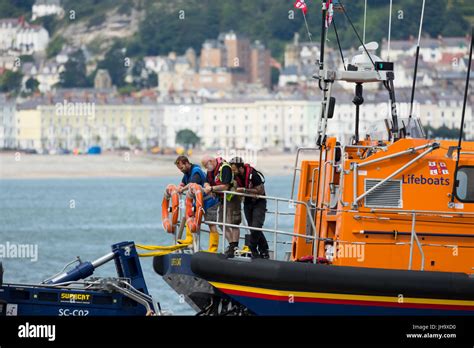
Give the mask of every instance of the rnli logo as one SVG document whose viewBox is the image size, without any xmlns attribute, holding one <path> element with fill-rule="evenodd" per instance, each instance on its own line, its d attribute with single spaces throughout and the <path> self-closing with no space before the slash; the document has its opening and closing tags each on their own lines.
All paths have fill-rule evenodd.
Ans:
<svg viewBox="0 0 474 348">
<path fill-rule="evenodd" d="M 430 175 L 434 176 L 439 175 L 449 175 L 449 171 L 445 162 L 435 162 L 430 161 L 428 164 Z"/>
</svg>

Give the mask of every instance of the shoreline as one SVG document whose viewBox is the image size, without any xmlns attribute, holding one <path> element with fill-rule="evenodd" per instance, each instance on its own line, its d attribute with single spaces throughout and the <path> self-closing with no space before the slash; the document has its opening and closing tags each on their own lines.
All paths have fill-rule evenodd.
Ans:
<svg viewBox="0 0 474 348">
<path fill-rule="evenodd" d="M 0 153 L 0 179 L 39 179 L 110 178 L 138 178 L 173 177 L 182 175 L 177 169 L 174 164 L 177 155 L 158 155 L 123 153 L 108 153 L 100 155 L 49 155 L 27 154 L 22 153 L 18 156 L 15 152 L 9 153 Z M 265 153 L 258 156 L 256 168 L 261 171 L 267 176 L 287 176 L 293 174 L 295 154 L 269 154 Z M 190 157 L 191 162 L 198 163 L 203 154 L 196 154 Z M 307 159 L 308 155 L 300 157 Z"/>
</svg>

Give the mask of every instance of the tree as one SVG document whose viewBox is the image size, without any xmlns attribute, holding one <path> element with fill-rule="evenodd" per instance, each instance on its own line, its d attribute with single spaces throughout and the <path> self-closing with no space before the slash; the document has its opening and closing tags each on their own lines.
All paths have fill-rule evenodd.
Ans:
<svg viewBox="0 0 474 348">
<path fill-rule="evenodd" d="M 130 135 L 129 138 L 129 145 L 132 147 L 141 147 L 141 141 L 134 135 Z"/>
<path fill-rule="evenodd" d="M 36 0 L 0 0 L 0 18 L 17 18 L 20 16 L 31 13 L 31 9 L 35 1 Z"/>
<path fill-rule="evenodd" d="M 116 42 L 110 49 L 106 54 L 104 58 L 98 65 L 98 69 L 107 69 L 112 79 L 112 83 L 116 86 L 121 87 L 125 85 L 125 77 L 128 69 L 126 57 L 124 52 L 125 50 L 119 42 Z"/>
<path fill-rule="evenodd" d="M 39 91 L 39 87 L 38 89 L 40 83 L 35 78 L 31 77 L 26 81 L 25 86 L 26 92 L 32 94 L 30 93 L 35 93 Z"/>
<path fill-rule="evenodd" d="M 274 67 L 272 67 L 271 70 L 271 84 L 272 88 L 277 85 L 278 85 L 280 74 L 280 70 Z"/>
<path fill-rule="evenodd" d="M 86 87 L 90 86 L 87 76 L 85 58 L 82 50 L 77 50 L 71 55 L 65 65 L 65 70 L 60 73 L 60 79 L 59 86 L 64 88 L 81 87 Z"/>
<path fill-rule="evenodd" d="M 56 15 L 52 14 L 54 15 L 49 15 L 41 17 L 35 20 L 35 24 L 37 24 L 43 26 L 48 32 L 50 36 L 53 36 L 58 24 L 58 20 L 56 19 Z"/>
<path fill-rule="evenodd" d="M 15 94 L 16 94 L 20 91 L 21 87 L 22 77 L 22 73 L 18 71 L 14 72 L 10 70 L 6 70 L 1 76 L 0 74 L 0 92 Z"/>
<path fill-rule="evenodd" d="M 52 40 L 50 41 L 46 50 L 47 58 L 51 58 L 57 55 L 61 52 L 63 46 L 66 42 L 66 40 L 61 36 L 57 36 Z"/>
<path fill-rule="evenodd" d="M 176 143 L 181 145 L 188 149 L 192 146 L 193 148 L 200 143 L 200 137 L 197 136 L 193 131 L 188 129 L 183 129 L 185 130 L 180 130 L 176 135 Z"/>
<path fill-rule="evenodd" d="M 147 68 L 143 59 L 138 59 L 133 65 L 131 73 L 132 73 L 133 84 L 137 89 L 150 88 L 157 87 L 158 83 L 158 78 L 157 74 Z"/>
</svg>

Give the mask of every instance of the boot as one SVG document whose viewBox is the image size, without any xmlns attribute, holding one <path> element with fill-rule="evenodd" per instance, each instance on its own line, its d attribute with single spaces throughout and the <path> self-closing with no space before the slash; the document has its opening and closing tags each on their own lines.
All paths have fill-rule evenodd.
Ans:
<svg viewBox="0 0 474 348">
<path fill-rule="evenodd" d="M 219 237 L 219 233 L 215 232 L 211 232 L 209 236 L 209 245 L 208 252 L 215 253 L 218 251 Z"/>
<path fill-rule="evenodd" d="M 177 243 L 180 244 L 185 244 L 187 245 L 192 244 L 193 240 L 193 235 L 191 231 L 187 225 L 185 226 L 186 232 L 186 238 L 183 240 L 177 240 Z"/>
<path fill-rule="evenodd" d="M 228 258 L 233 258 L 235 255 L 235 250 L 239 249 L 238 248 L 238 242 L 231 242 L 228 247 L 226 251 L 225 252 L 225 256 Z"/>
</svg>

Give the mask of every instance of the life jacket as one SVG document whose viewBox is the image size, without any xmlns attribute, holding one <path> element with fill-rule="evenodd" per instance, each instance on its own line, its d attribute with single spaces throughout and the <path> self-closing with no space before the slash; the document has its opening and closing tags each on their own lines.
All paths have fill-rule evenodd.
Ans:
<svg viewBox="0 0 474 348">
<path fill-rule="evenodd" d="M 201 183 L 197 183 L 202 186 L 203 186 L 207 179 L 206 174 L 201 168 L 199 165 L 193 164 L 189 173 L 184 174 L 183 179 L 184 185 L 188 185 L 192 178 L 198 173 L 201 179 Z M 219 200 L 211 195 L 203 195 L 203 207 L 205 211 L 210 208 L 219 203 Z"/>
<path fill-rule="evenodd" d="M 196 174 L 200 174 L 199 175 L 201 179 L 201 183 L 197 183 L 200 184 L 202 186 L 206 181 L 206 175 L 199 165 L 193 164 L 189 173 L 184 174 L 183 179 L 184 184 L 187 185 Z"/>
<path fill-rule="evenodd" d="M 216 157 L 217 164 L 213 171 L 208 171 L 207 174 L 207 182 L 212 186 L 222 185 L 222 171 L 224 167 L 229 167 L 230 171 L 231 169 L 232 176 L 229 190 L 231 190 L 235 185 L 234 181 L 234 177 L 231 166 L 220 157 L 218 157 L 217 159 Z M 228 194 L 226 196 L 228 201 L 232 200 L 233 195 L 232 194 Z M 223 194 L 216 194 L 221 197 L 223 197 Z"/>
<path fill-rule="evenodd" d="M 265 178 L 263 174 L 248 164 L 244 165 L 245 170 L 244 177 L 244 181 L 240 176 L 236 176 L 236 181 L 239 187 L 243 187 L 249 189 L 253 188 L 252 178 L 253 174 L 253 171 L 259 175 L 263 185 L 265 182 Z"/>
</svg>

